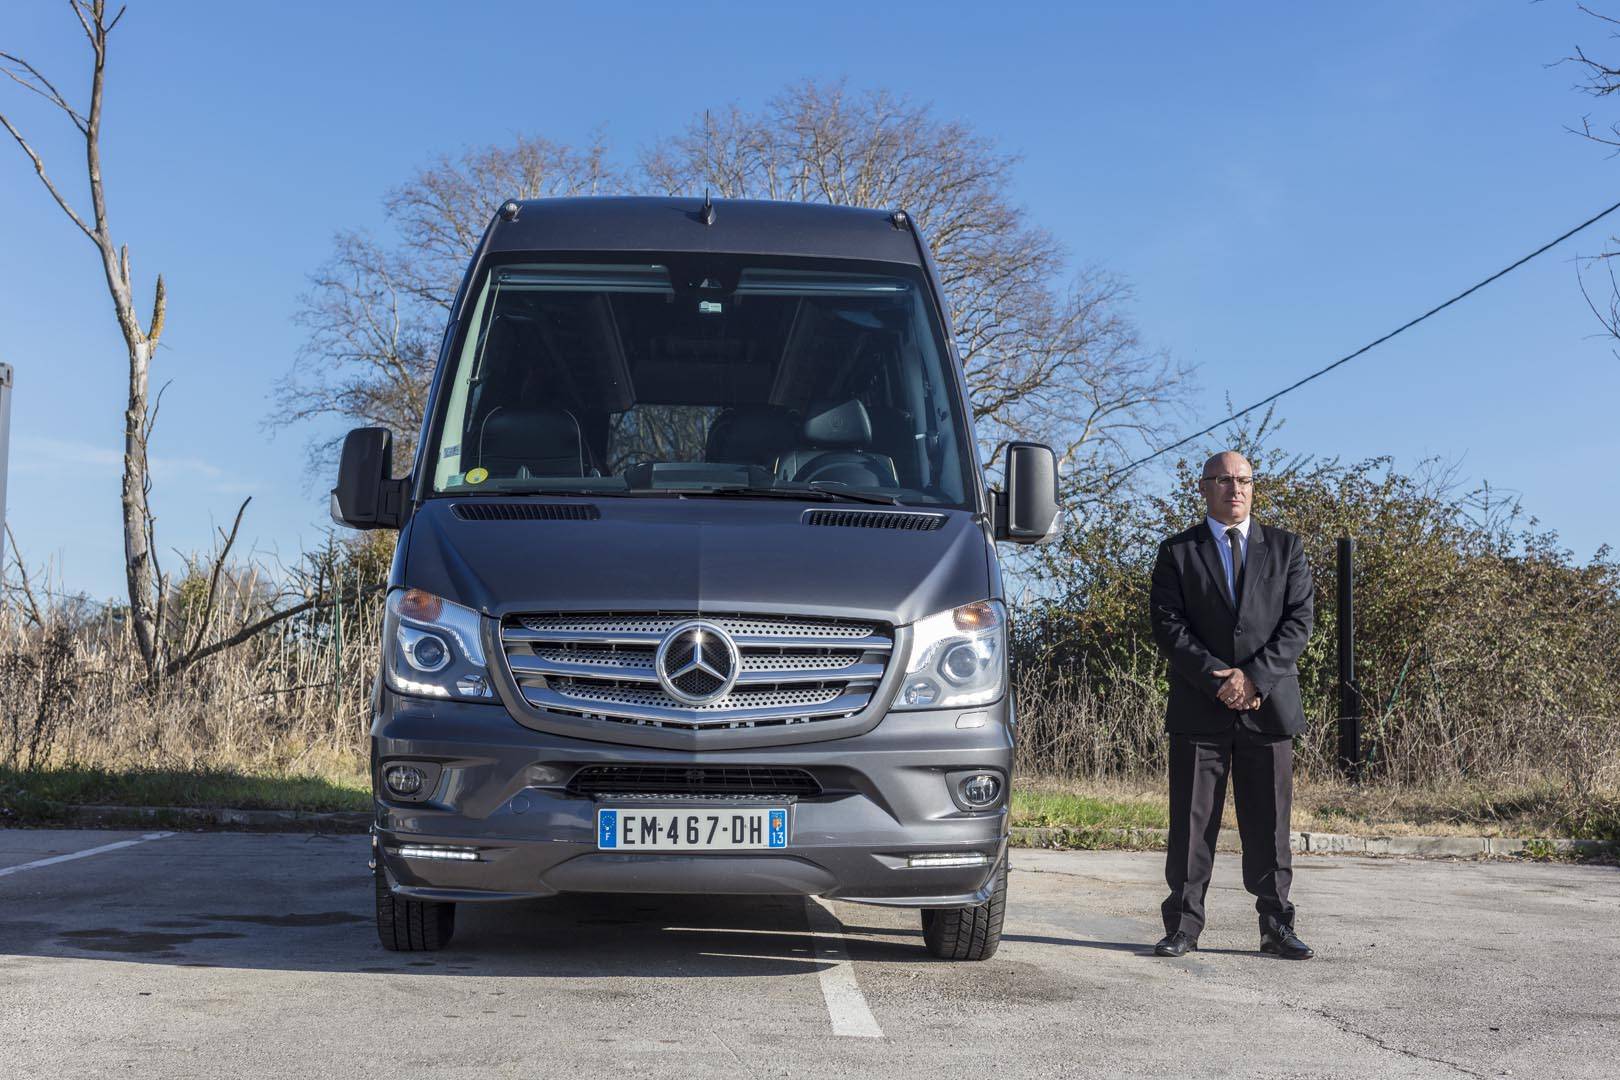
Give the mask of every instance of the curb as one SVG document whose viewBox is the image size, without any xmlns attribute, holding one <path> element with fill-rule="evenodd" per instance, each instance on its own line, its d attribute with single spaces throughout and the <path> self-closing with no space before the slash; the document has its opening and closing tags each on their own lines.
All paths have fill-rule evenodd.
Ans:
<svg viewBox="0 0 1620 1080">
<path fill-rule="evenodd" d="M 49 804 L 52 820 L 76 825 L 163 824 L 197 828 L 215 827 L 266 831 L 365 834 L 374 816 L 362 811 L 316 812 L 286 810 Z M 1616 845 L 1593 839 L 1523 839 L 1479 836 L 1363 836 L 1348 834 L 1291 832 L 1291 847 L 1294 853 L 1443 858 L 1594 856 L 1615 852 Z M 1054 850 L 1132 849 L 1137 850 L 1164 850 L 1168 830 L 1153 828 L 1049 827 L 1014 826 L 1010 830 L 1010 846 Z M 1219 837 L 1217 851 L 1239 852 L 1238 837 L 1229 829 Z"/>
<path fill-rule="evenodd" d="M 216 827 L 293 832 L 366 833 L 373 819 L 372 813 L 359 811 L 315 812 L 286 810 L 55 804 L 50 806 L 52 819 L 73 824 L 106 826 L 129 823 L 177 825 L 191 827 Z"/>
<path fill-rule="evenodd" d="M 1478 836 L 1363 836 L 1347 834 L 1291 832 L 1291 848 L 1295 853 L 1458 858 L 1517 856 L 1540 857 L 1555 855 L 1595 856 L 1612 850 L 1614 845 L 1598 840 L 1568 839 L 1524 839 Z M 1010 834 L 1013 846 L 1053 849 L 1094 849 L 1100 847 L 1136 848 L 1162 850 L 1166 846 L 1168 830 L 1149 828 L 1103 828 L 1013 827 Z M 1217 851 L 1240 851 L 1237 837 L 1229 830 L 1219 836 Z"/>
</svg>

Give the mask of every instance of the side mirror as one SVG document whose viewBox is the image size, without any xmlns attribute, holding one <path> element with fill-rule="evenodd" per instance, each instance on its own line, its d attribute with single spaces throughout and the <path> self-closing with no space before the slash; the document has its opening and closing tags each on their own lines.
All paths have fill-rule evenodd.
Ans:
<svg viewBox="0 0 1620 1080">
<path fill-rule="evenodd" d="M 337 485 L 331 492 L 331 516 L 336 523 L 358 529 L 399 528 L 403 523 L 409 480 L 391 478 L 393 434 L 387 429 L 372 427 L 352 430 L 344 439 Z"/>
<path fill-rule="evenodd" d="M 996 539 L 1025 544 L 1040 543 L 1056 538 L 1062 530 L 1062 514 L 1057 494 L 1057 472 L 1055 456 L 1050 447 L 1037 443 L 1013 442 L 1008 445 L 1004 493 L 996 493 L 994 533 Z"/>
</svg>

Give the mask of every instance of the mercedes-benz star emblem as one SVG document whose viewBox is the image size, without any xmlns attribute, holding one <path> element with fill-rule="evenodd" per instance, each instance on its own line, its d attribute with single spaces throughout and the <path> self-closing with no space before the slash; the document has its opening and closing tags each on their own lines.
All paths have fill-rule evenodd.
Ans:
<svg viewBox="0 0 1620 1080">
<path fill-rule="evenodd" d="M 725 630 L 713 623 L 699 620 L 686 622 L 673 628 L 660 643 L 654 659 L 654 670 L 664 691 L 678 701 L 691 706 L 708 705 L 731 693 L 741 669 L 741 660 L 736 644 Z"/>
</svg>

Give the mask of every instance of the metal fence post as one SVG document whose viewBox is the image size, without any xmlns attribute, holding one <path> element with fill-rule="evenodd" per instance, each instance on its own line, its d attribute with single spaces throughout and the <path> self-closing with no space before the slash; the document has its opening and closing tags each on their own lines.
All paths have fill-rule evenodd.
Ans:
<svg viewBox="0 0 1620 1080">
<path fill-rule="evenodd" d="M 1361 698 L 1355 681 L 1353 564 L 1355 541 L 1345 536 L 1337 541 L 1339 735 L 1338 758 L 1341 771 L 1352 781 L 1359 779 L 1361 764 L 1360 746 Z"/>
</svg>

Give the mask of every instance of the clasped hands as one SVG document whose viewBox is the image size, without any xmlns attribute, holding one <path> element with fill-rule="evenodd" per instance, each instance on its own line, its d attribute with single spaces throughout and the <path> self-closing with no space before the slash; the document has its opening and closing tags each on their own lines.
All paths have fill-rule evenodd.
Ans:
<svg viewBox="0 0 1620 1080">
<path fill-rule="evenodd" d="M 1213 675 L 1225 679 L 1217 691 L 1218 699 L 1230 709 L 1241 711 L 1250 711 L 1260 708 L 1261 698 L 1255 685 L 1245 672 L 1237 668 L 1214 670 Z"/>
</svg>

